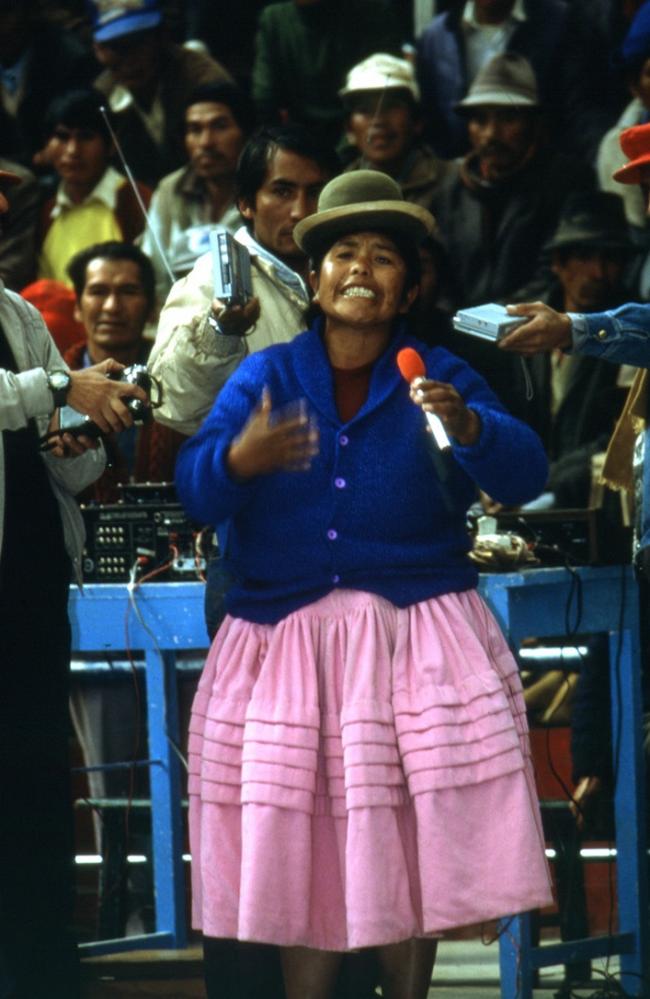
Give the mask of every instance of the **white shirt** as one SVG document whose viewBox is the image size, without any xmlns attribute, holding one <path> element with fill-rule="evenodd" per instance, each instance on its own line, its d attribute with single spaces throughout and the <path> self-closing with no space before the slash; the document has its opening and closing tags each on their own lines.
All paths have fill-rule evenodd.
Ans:
<svg viewBox="0 0 650 999">
<path fill-rule="evenodd" d="M 303 299 L 307 306 L 311 300 L 306 284 L 300 275 L 277 257 L 269 250 L 255 240 L 245 225 L 236 230 L 235 237 L 239 243 L 247 247 L 251 256 L 257 256 L 263 260 L 272 267 L 278 280 L 289 287 L 293 292 Z"/>
<path fill-rule="evenodd" d="M 124 184 L 125 178 L 116 170 L 112 166 L 108 166 L 97 185 L 84 199 L 82 204 L 87 204 L 93 201 L 102 203 L 113 212 L 115 212 L 117 201 L 117 191 Z M 50 214 L 52 219 L 57 218 L 66 207 L 76 207 L 63 188 L 63 184 L 59 184 L 55 199 L 55 203 Z"/>
<path fill-rule="evenodd" d="M 482 24 L 477 21 L 474 0 L 467 0 L 463 11 L 461 24 L 465 39 L 465 51 L 468 85 L 472 83 L 480 69 L 492 58 L 505 52 L 511 37 L 519 25 L 527 20 L 524 4 L 524 0 L 516 0 L 509 16 L 501 24 Z"/>
</svg>

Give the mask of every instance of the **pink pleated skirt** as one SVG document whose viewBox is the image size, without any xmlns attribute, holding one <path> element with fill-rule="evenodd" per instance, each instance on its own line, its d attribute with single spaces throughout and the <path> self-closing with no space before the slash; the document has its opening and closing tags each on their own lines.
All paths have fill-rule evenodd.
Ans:
<svg viewBox="0 0 650 999">
<path fill-rule="evenodd" d="M 495 621 L 476 591 L 453 593 L 402 609 L 373 594 L 341 589 L 269 626 L 227 617 L 210 650 L 193 706 L 190 734 L 190 840 L 192 857 L 193 925 L 209 936 L 340 951 L 392 943 L 547 905 L 551 900 L 550 882 L 532 773 L 525 712 L 517 666 Z"/>
</svg>

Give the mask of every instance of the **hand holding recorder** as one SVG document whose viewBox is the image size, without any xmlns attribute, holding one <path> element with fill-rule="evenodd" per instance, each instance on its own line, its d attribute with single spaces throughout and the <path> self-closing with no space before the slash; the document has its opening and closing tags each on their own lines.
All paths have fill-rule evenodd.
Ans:
<svg viewBox="0 0 650 999">
<path fill-rule="evenodd" d="M 223 335 L 234 336 L 243 336 L 248 332 L 260 316 L 260 301 L 253 296 L 250 255 L 247 249 L 233 237 L 231 233 L 223 227 L 217 226 L 210 233 L 213 273 L 214 298 L 211 304 L 216 332 Z"/>
<path fill-rule="evenodd" d="M 260 314 L 260 304 L 257 298 L 253 297 L 243 304 L 236 304 L 228 305 L 217 298 L 213 299 L 211 306 L 212 312 L 218 328 L 217 332 L 229 336 L 244 336 L 250 331 L 259 318 Z"/>
<path fill-rule="evenodd" d="M 525 323 L 527 317 L 527 313 L 512 314 L 502 305 L 495 303 L 489 303 L 481 306 L 460 310 L 453 318 L 453 325 L 455 330 L 490 342 L 500 342 L 505 338 L 515 329 Z"/>
<path fill-rule="evenodd" d="M 499 347 L 505 350 L 512 351 L 527 355 L 570 347 L 572 343 L 572 327 L 571 320 L 567 314 L 558 312 L 542 302 L 513 304 L 507 307 L 508 313 L 514 320 L 524 316 L 525 321 L 516 326 L 515 330 L 500 340 Z"/>
</svg>

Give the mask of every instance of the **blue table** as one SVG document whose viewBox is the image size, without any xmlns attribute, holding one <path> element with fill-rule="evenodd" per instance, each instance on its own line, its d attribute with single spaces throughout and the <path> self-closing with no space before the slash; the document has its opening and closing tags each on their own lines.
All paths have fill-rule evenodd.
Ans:
<svg viewBox="0 0 650 999">
<path fill-rule="evenodd" d="M 145 659 L 149 742 L 152 838 L 156 926 L 156 933 L 81 945 L 83 955 L 98 954 L 145 948 L 182 948 L 187 943 L 187 920 L 185 902 L 185 883 L 182 854 L 181 785 L 180 760 L 171 743 L 178 743 L 178 721 L 175 670 L 176 653 L 181 650 L 202 650 L 207 644 L 203 607 L 204 586 L 200 583 L 169 583 L 146 583 L 130 592 L 126 584 L 88 584 L 81 593 L 76 587 L 71 588 L 69 605 L 73 652 L 107 654 L 125 650 L 127 634 L 130 651 L 142 650 Z"/>
<path fill-rule="evenodd" d="M 503 999 L 532 999 L 533 979 L 538 968 L 620 953 L 623 986 L 631 996 L 644 996 L 649 967 L 648 915 L 645 843 L 645 812 L 641 725 L 640 669 L 637 590 L 629 567 L 580 568 L 573 576 L 563 569 L 537 569 L 482 576 L 480 587 L 515 651 L 525 637 L 561 637 L 576 629 L 585 634 L 608 633 L 611 653 L 613 739 L 618 758 L 615 803 L 617 836 L 619 927 L 614 935 L 536 947 L 531 944 L 530 916 L 524 915 L 505 920 L 500 940 L 501 988 Z M 145 653 L 151 784 L 156 933 L 150 935 L 85 945 L 84 952 L 94 954 L 143 947 L 183 947 L 186 939 L 179 760 L 167 736 L 176 741 L 178 732 L 174 657 L 179 650 L 205 648 L 206 640 L 203 613 L 203 584 L 193 583 L 147 583 L 131 592 L 125 584 L 88 584 L 82 594 L 71 588 L 70 608 L 74 652 L 110 653 L 125 649 L 125 623 L 128 623 L 130 648 Z"/>
<path fill-rule="evenodd" d="M 650 995 L 644 765 L 642 750 L 642 721 L 637 588 L 630 567 L 583 567 L 573 575 L 564 569 L 540 569 L 482 577 L 480 588 L 515 651 L 525 637 L 563 637 L 568 631 L 585 634 L 606 633 L 609 637 L 612 704 L 612 731 L 616 772 L 615 803 L 619 924 L 616 934 L 542 946 L 531 946 L 531 922 L 529 914 L 503 921 L 500 939 L 501 999 L 532 999 L 535 971 L 543 967 L 620 954 L 621 983 L 631 997 Z"/>
</svg>

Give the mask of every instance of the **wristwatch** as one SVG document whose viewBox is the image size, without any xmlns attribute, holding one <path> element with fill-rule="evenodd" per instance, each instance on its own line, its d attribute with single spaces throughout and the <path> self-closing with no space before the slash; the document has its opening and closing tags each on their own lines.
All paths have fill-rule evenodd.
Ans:
<svg viewBox="0 0 650 999">
<path fill-rule="evenodd" d="M 46 372 L 47 378 L 48 386 L 52 393 L 55 408 L 59 408 L 66 405 L 67 395 L 71 385 L 71 377 L 68 371 L 61 369 L 57 369 L 52 371 Z"/>
</svg>

